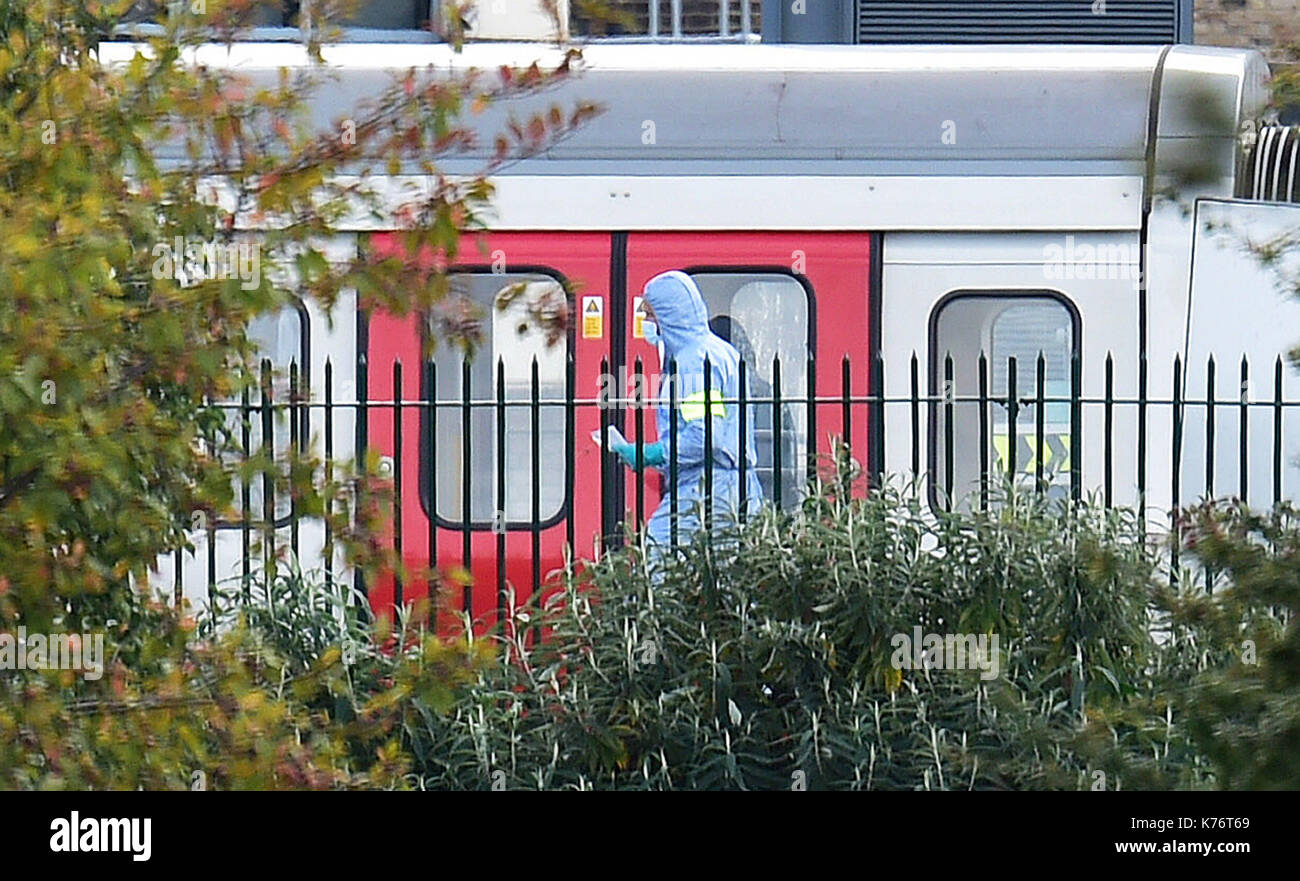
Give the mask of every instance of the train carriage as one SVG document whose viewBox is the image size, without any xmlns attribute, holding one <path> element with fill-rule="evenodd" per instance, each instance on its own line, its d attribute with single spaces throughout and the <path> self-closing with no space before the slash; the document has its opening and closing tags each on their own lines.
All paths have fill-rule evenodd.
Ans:
<svg viewBox="0 0 1300 881">
<path fill-rule="evenodd" d="M 498 174 L 491 226 L 450 270 L 455 289 L 486 308 L 484 344 L 471 362 L 446 347 L 423 361 L 424 317 L 366 313 L 346 299 L 331 323 L 311 304 L 264 329 L 270 355 L 299 362 L 310 399 L 322 403 L 328 362 L 334 408 L 312 407 L 298 437 L 329 437 L 338 459 L 366 450 L 382 455 L 403 492 L 395 539 L 412 565 L 464 566 L 474 576 L 459 602 L 489 624 L 508 587 L 525 601 L 572 550 L 579 557 L 597 553 L 654 507 L 660 487 L 623 468 L 587 438 L 606 421 L 654 440 L 652 412 L 598 406 L 602 387 L 658 360 L 640 332 L 642 286 L 657 272 L 682 268 L 698 281 L 714 326 L 745 356 L 764 495 L 795 504 L 812 460 L 846 442 L 871 474 L 920 477 L 934 505 L 960 503 L 993 471 L 1020 471 L 1051 493 L 1099 494 L 1112 504 L 1140 504 L 1158 521 L 1170 508 L 1204 494 L 1237 493 L 1259 505 L 1300 493 L 1300 475 L 1281 452 L 1300 427 L 1283 401 L 1278 357 L 1300 338 L 1297 307 L 1280 294 L 1273 272 L 1239 245 L 1299 228 L 1295 131 L 1263 125 L 1269 71 L 1256 52 L 1188 46 L 849 46 L 613 44 L 586 47 L 586 71 L 558 89 L 493 108 L 476 120 L 488 143 L 509 114 L 592 99 L 608 110 L 574 135 Z M 339 75 L 312 107 L 321 128 L 410 68 L 445 71 L 527 64 L 558 51 L 535 44 L 345 46 L 325 50 Z M 241 577 L 247 537 L 237 526 L 194 535 L 195 551 L 163 563 L 158 577 L 202 605 L 212 582 Z M 574 317 L 568 338 L 549 346 L 541 333 L 519 331 L 518 314 L 490 308 L 499 291 L 511 287 L 568 298 Z M 306 65 L 300 46 L 241 44 L 199 50 L 200 60 L 270 80 L 280 68 Z M 393 228 L 361 216 L 338 225 L 337 255 L 396 248 Z M 294 533 L 304 565 L 323 566 L 321 528 L 305 521 Z M 376 609 L 420 596 L 424 585 L 367 584 Z M 380 182 L 394 192 L 428 184 L 413 167 Z M 448 160 L 445 172 L 472 173 L 487 153 Z M 1213 422 L 1211 400 L 1241 404 L 1250 406 Z M 1220 370 L 1212 386 L 1203 369 L 1212 354 Z"/>
</svg>

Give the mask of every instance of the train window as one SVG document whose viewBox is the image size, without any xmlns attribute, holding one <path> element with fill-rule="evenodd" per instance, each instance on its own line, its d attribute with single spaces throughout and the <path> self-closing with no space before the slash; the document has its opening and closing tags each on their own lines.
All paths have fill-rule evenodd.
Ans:
<svg viewBox="0 0 1300 881">
<path fill-rule="evenodd" d="M 1061 495 L 1069 491 L 1073 429 L 1070 416 L 1072 357 L 1078 350 L 1079 328 L 1077 312 L 1069 301 L 1054 292 L 961 292 L 947 297 L 936 309 L 931 322 L 931 393 L 937 400 L 931 405 L 930 461 L 933 486 L 941 499 L 949 493 L 947 453 L 951 431 L 951 492 L 955 505 L 970 499 L 980 482 L 979 358 L 982 352 L 988 359 L 987 461 L 990 472 L 1005 474 L 1010 464 L 1013 442 L 1017 475 L 1033 477 L 1040 461 L 1049 494 Z M 1044 365 L 1043 445 L 1038 450 L 1036 405 L 1021 403 L 1012 437 L 1007 399 L 1014 358 L 1016 397 L 1022 401 L 1037 395 L 1037 363 L 1041 353 Z M 945 361 L 952 357 L 952 386 L 947 388 Z M 948 426 L 945 399 L 952 399 L 952 426 Z"/>
<path fill-rule="evenodd" d="M 444 344 L 436 346 L 432 357 L 436 366 L 436 463 L 430 463 L 426 428 L 420 432 L 426 448 L 421 465 L 435 467 L 437 487 L 436 517 L 444 526 L 457 527 L 465 523 L 464 475 L 468 467 L 470 482 L 469 520 L 473 527 L 514 526 L 527 527 L 532 521 L 532 419 L 530 408 L 516 405 L 505 407 L 505 510 L 498 513 L 497 414 L 496 406 L 471 406 L 468 422 L 469 442 L 466 450 L 463 377 L 462 371 L 467 355 L 460 347 Z M 559 278 L 543 272 L 512 273 L 464 272 L 451 276 L 451 294 L 483 317 L 481 345 L 468 356 L 470 401 L 496 401 L 498 360 L 503 364 L 506 402 L 531 400 L 531 364 L 538 360 L 539 400 L 554 402 L 565 398 L 567 341 L 548 344 L 545 332 L 530 318 L 529 308 L 550 298 L 568 296 Z M 539 522 L 547 523 L 561 515 L 566 496 L 565 469 L 555 465 L 566 460 L 564 407 L 552 403 L 539 406 Z M 430 510 L 427 479 L 421 479 L 421 493 L 426 512 Z"/>
<path fill-rule="evenodd" d="M 709 310 L 711 328 L 735 347 L 747 363 L 748 395 L 759 402 L 750 407 L 749 420 L 754 429 L 757 461 L 755 465 L 766 500 L 775 500 L 775 453 L 778 443 L 781 453 L 781 499 L 783 508 L 797 506 L 804 486 L 808 451 L 806 426 L 807 364 L 810 342 L 812 291 L 805 281 L 782 271 L 691 270 Z M 773 418 L 774 359 L 780 359 L 782 407 L 778 424 Z"/>
<path fill-rule="evenodd" d="M 269 361 L 272 369 L 271 396 L 274 405 L 283 404 L 290 399 L 290 369 L 297 367 L 300 394 L 305 394 L 308 357 L 307 312 L 301 301 L 291 306 L 256 317 L 248 326 L 247 335 L 255 347 L 258 358 Z M 239 400 L 224 401 L 225 431 L 240 452 L 235 455 L 241 459 L 247 428 L 247 452 L 252 456 L 264 447 L 264 424 L 259 389 L 250 390 L 247 423 L 245 427 Z M 276 462 L 287 462 L 287 455 L 293 436 L 289 408 L 273 405 L 270 425 Z M 248 511 L 253 519 L 264 515 L 262 479 L 252 479 L 248 487 Z M 221 527 L 240 526 L 239 513 L 243 507 L 243 485 L 236 482 L 233 502 L 237 520 L 218 522 Z M 291 513 L 289 499 L 282 493 L 275 500 L 275 516 L 277 523 L 287 520 Z M 301 408 L 297 437 L 299 448 L 305 448 L 308 436 L 308 410 Z"/>
<path fill-rule="evenodd" d="M 249 325 L 248 336 L 255 344 L 259 353 L 286 374 L 291 363 L 301 366 L 305 359 L 304 346 L 304 318 L 299 308 L 285 308 L 255 318 Z"/>
</svg>

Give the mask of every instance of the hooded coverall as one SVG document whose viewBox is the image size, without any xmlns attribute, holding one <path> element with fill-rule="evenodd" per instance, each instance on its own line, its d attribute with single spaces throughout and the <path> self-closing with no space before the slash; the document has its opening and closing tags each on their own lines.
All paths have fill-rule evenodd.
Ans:
<svg viewBox="0 0 1300 881">
<path fill-rule="evenodd" d="M 643 464 L 655 466 L 670 477 L 673 458 L 671 420 L 676 419 L 676 485 L 669 488 L 650 519 L 647 530 L 650 542 L 667 548 L 672 540 L 672 497 L 676 494 L 678 544 L 686 544 L 700 527 L 705 489 L 705 419 L 712 420 L 712 524 L 715 529 L 734 522 L 739 509 L 741 480 L 746 480 L 746 513 L 756 512 L 762 503 L 762 488 L 754 469 L 757 459 L 753 436 L 753 419 L 746 424 L 744 476 L 740 470 L 739 375 L 739 356 L 735 348 L 709 330 L 707 307 L 695 282 L 684 272 L 670 271 L 653 277 L 644 288 L 644 297 L 653 310 L 664 349 L 664 372 L 675 360 L 677 413 L 671 412 L 671 400 L 666 383 L 673 380 L 666 375 L 658 396 L 656 420 L 658 441 L 643 445 Z M 617 444 L 613 450 L 631 467 L 636 467 L 635 444 Z M 705 400 L 704 364 L 707 358 L 710 366 L 709 399 Z"/>
</svg>

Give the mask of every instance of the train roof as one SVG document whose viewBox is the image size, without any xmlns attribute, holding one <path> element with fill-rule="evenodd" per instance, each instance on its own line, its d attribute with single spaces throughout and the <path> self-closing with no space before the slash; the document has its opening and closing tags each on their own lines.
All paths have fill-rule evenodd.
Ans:
<svg viewBox="0 0 1300 881">
<path fill-rule="evenodd" d="M 482 152 L 447 163 L 448 173 L 468 170 L 480 162 L 506 118 L 582 99 L 602 103 L 605 113 L 542 155 L 511 166 L 506 174 L 1121 174 L 1140 173 L 1148 144 L 1148 115 L 1157 107 L 1159 138 L 1233 138 L 1241 123 L 1264 106 L 1268 68 L 1256 51 L 1202 47 L 1095 47 L 1087 45 L 821 45 L 647 44 L 588 44 L 583 72 L 557 88 L 500 105 L 472 121 L 481 134 Z M 332 128 L 363 101 L 414 69 L 435 74 L 559 60 L 559 50 L 546 44 L 477 43 L 456 52 L 444 44 L 347 44 L 326 46 L 324 58 L 336 73 L 312 95 L 314 125 Z M 309 67 L 305 48 L 280 42 L 201 46 L 192 57 L 206 65 L 242 71 L 254 82 L 276 83 L 280 70 Z M 101 52 L 106 61 L 130 57 L 134 43 L 104 43 Z"/>
<path fill-rule="evenodd" d="M 585 46 L 583 73 L 547 92 L 504 103 L 473 119 L 483 151 L 443 163 L 450 174 L 476 169 L 508 117 L 587 99 L 603 105 L 606 112 L 540 156 L 513 164 L 504 174 L 543 175 L 962 175 L 1143 174 L 1150 138 L 1149 114 L 1156 109 L 1159 140 L 1217 140 L 1230 154 L 1242 121 L 1259 113 L 1266 100 L 1267 65 L 1257 51 L 1193 46 L 842 46 L 612 43 Z M 363 101 L 414 69 L 437 76 L 456 71 L 559 61 L 559 49 L 544 44 L 477 43 L 456 52 L 445 44 L 345 44 L 325 47 L 324 58 L 335 73 L 312 95 L 313 124 L 333 129 Z M 243 72 L 254 82 L 276 83 L 282 70 L 310 67 L 304 47 L 279 42 L 203 46 L 190 56 L 199 63 Z M 100 52 L 105 61 L 123 61 L 135 51 L 134 43 L 104 43 Z M 182 158 L 174 145 L 161 145 L 162 160 Z"/>
</svg>

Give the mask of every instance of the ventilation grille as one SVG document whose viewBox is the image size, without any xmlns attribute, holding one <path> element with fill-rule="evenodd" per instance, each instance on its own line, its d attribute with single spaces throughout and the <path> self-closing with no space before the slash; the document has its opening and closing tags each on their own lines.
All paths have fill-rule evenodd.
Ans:
<svg viewBox="0 0 1300 881">
<path fill-rule="evenodd" d="M 1090 0 L 857 0 L 857 38 L 859 43 L 1076 43 L 1161 44 L 1177 42 L 1179 0 L 1105 0 L 1103 13 L 1092 11 L 1103 6 Z"/>
<path fill-rule="evenodd" d="M 1258 200 L 1300 203 L 1300 126 L 1283 126 L 1262 126 L 1248 158 L 1237 196 Z"/>
</svg>

